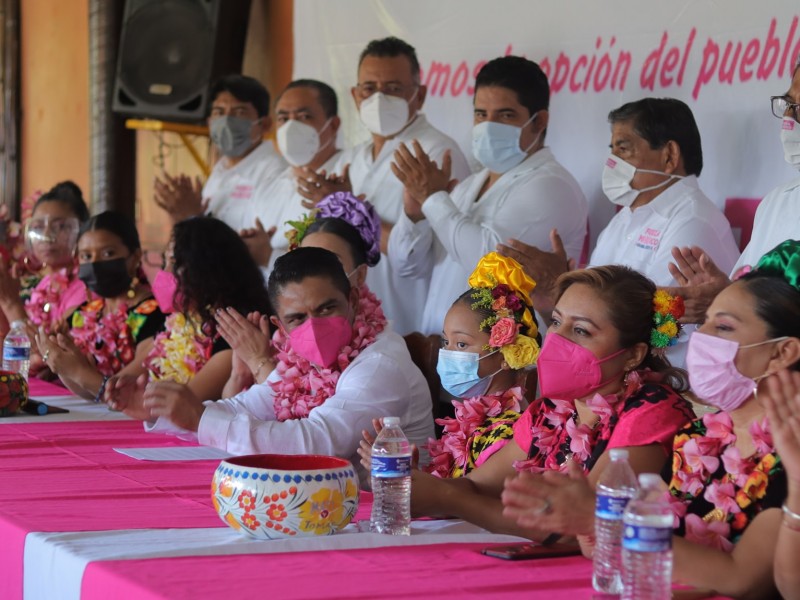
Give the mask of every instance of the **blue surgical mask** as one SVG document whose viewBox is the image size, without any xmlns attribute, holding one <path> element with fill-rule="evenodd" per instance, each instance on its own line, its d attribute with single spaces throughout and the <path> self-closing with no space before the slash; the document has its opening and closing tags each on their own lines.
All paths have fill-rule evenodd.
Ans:
<svg viewBox="0 0 800 600">
<path fill-rule="evenodd" d="M 452 351 L 440 348 L 438 358 L 437 369 L 442 385 L 447 392 L 458 398 L 470 398 L 484 395 L 488 389 L 492 379 L 501 369 L 485 377 L 481 378 L 478 374 L 479 361 L 497 352 L 497 350 L 483 356 L 473 352 Z"/>
<path fill-rule="evenodd" d="M 527 157 L 527 153 L 539 140 L 541 136 L 541 131 L 536 137 L 532 143 L 524 150 L 520 148 L 520 139 L 523 128 L 533 121 L 538 113 L 536 113 L 520 127 L 512 125 L 488 121 L 484 121 L 474 126 L 472 132 L 472 149 L 474 157 L 485 167 L 495 173 L 505 173 L 522 162 Z"/>
</svg>

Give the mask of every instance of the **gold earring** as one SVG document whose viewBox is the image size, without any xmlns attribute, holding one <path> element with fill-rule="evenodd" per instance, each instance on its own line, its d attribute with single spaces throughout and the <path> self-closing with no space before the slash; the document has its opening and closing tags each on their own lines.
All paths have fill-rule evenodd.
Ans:
<svg viewBox="0 0 800 600">
<path fill-rule="evenodd" d="M 138 276 L 134 276 L 132 280 L 131 281 L 131 286 L 127 293 L 127 297 L 130 299 L 134 298 L 136 294 L 136 287 L 138 286 L 139 282 Z"/>
</svg>

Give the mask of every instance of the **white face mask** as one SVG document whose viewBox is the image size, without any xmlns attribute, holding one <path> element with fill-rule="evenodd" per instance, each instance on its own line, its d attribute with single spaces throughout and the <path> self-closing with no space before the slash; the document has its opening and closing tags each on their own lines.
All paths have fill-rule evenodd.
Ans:
<svg viewBox="0 0 800 600">
<path fill-rule="evenodd" d="M 790 117 L 783 117 L 781 132 L 780 136 L 783 145 L 785 161 L 795 168 L 800 170 L 800 124 Z"/>
<path fill-rule="evenodd" d="M 604 166 L 602 177 L 602 185 L 603 191 L 610 201 L 620 206 L 629 207 L 640 193 L 662 188 L 674 179 L 682 179 L 683 176 L 645 169 L 638 169 L 629 163 L 612 154 L 607 159 Z M 640 189 L 633 189 L 630 184 L 637 171 L 644 173 L 664 175 L 668 178 L 655 185 Z"/>
<path fill-rule="evenodd" d="M 362 101 L 359 111 L 361 121 L 371 133 L 385 137 L 391 136 L 401 131 L 408 123 L 410 114 L 409 105 L 416 98 L 419 87 L 409 101 L 399 97 L 386 95 L 379 91 Z"/>
<path fill-rule="evenodd" d="M 314 127 L 294 119 L 290 119 L 279 127 L 276 133 L 277 143 L 281 153 L 287 162 L 294 167 L 305 166 L 312 160 L 317 153 L 332 143 L 333 137 L 323 146 L 320 145 L 319 133 L 323 132 L 332 120 L 327 120 L 319 132 Z"/>
<path fill-rule="evenodd" d="M 527 156 L 527 152 L 540 141 L 541 131 L 536 137 L 532 143 L 524 150 L 520 148 L 520 140 L 523 128 L 533 121 L 538 112 L 521 126 L 517 126 L 488 121 L 484 121 L 474 126 L 472 132 L 472 146 L 473 156 L 486 168 L 495 173 L 505 173 L 522 162 Z"/>
</svg>

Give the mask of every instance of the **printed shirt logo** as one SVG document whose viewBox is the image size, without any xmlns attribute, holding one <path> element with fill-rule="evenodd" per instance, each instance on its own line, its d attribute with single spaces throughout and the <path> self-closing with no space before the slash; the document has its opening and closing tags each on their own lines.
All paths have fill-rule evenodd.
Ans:
<svg viewBox="0 0 800 600">
<path fill-rule="evenodd" d="M 641 233 L 635 243 L 636 247 L 651 251 L 655 251 L 658 247 L 660 243 L 660 238 L 662 234 L 661 230 L 650 228 L 646 228 L 643 233 Z"/>
<path fill-rule="evenodd" d="M 241 184 L 237 184 L 233 189 L 230 195 L 231 198 L 236 199 L 246 200 L 252 198 L 253 189 L 252 185 Z"/>
</svg>

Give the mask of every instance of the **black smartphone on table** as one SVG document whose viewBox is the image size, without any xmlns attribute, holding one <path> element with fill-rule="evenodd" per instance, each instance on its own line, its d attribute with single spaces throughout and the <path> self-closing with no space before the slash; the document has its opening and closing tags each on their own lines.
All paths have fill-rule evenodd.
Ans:
<svg viewBox="0 0 800 600">
<path fill-rule="evenodd" d="M 580 555 L 581 551 L 580 546 L 576 543 L 557 543 L 546 545 L 532 542 L 507 545 L 487 547 L 481 550 L 481 553 L 487 556 L 509 560 L 526 560 L 540 558 L 562 557 Z"/>
</svg>

